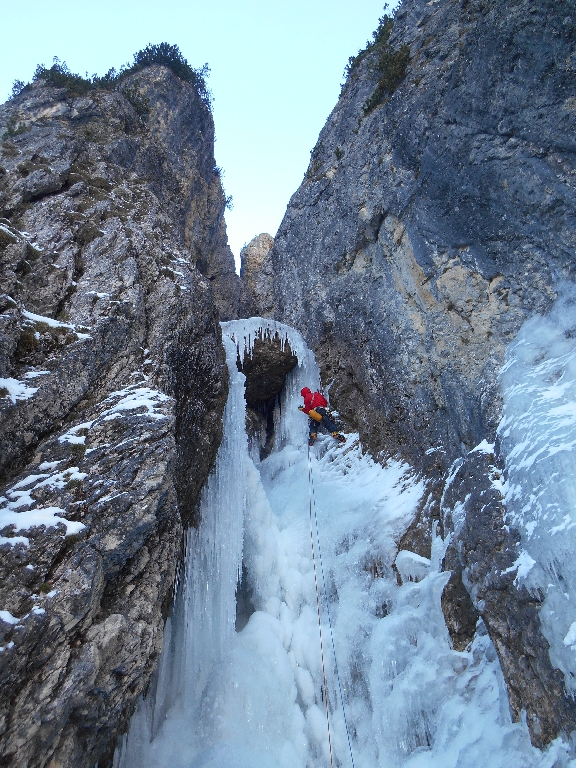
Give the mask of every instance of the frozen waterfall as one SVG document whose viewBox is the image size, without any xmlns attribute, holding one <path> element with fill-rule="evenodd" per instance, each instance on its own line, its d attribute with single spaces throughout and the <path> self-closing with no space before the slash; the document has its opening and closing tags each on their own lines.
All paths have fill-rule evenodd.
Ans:
<svg viewBox="0 0 576 768">
<path fill-rule="evenodd" d="M 362 452 L 357 435 L 349 434 L 344 448 L 335 446 L 330 436 L 320 436 L 310 455 L 324 577 L 319 579 L 323 599 L 328 600 L 344 702 L 340 700 L 325 605 L 322 610 L 328 691 L 323 690 L 309 519 L 307 420 L 297 409 L 301 386 L 317 387 L 319 378 L 314 358 L 297 332 L 276 322 L 256 318 L 222 324 L 230 374 L 230 393 L 225 412 L 224 436 L 215 468 L 202 495 L 199 529 L 188 532 L 186 555 L 156 679 L 137 710 L 115 756 L 114 768 L 323 768 L 330 765 L 324 695 L 328 698 L 335 766 L 351 766 L 344 720 L 345 710 L 355 768 L 513 768 L 567 766 L 563 744 L 555 742 L 545 754 L 531 746 L 525 723 L 511 723 L 505 687 L 495 651 L 480 621 L 473 644 L 465 653 L 452 650 L 439 599 L 449 574 L 439 572 L 445 545 L 437 536 L 430 561 L 407 552 L 398 553 L 397 543 L 412 519 L 424 488 L 407 466 L 393 461 L 382 467 Z M 275 451 L 263 461 L 250 457 L 245 430 L 244 377 L 236 369 L 237 349 L 242 356 L 259 334 L 276 335 L 288 341 L 300 364 L 289 376 L 275 415 Z M 253 611 L 242 631 L 235 631 L 236 593 L 240 573 Z M 399 585 L 394 563 L 403 579 Z"/>
</svg>

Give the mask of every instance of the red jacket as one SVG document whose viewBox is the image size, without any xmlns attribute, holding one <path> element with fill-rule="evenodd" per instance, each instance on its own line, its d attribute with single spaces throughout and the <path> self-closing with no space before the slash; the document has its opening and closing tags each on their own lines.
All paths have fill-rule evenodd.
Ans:
<svg viewBox="0 0 576 768">
<path fill-rule="evenodd" d="M 304 412 L 307 413 L 312 409 L 319 407 L 326 407 L 328 403 L 325 397 L 321 393 L 317 392 L 312 393 L 309 388 L 306 387 L 301 390 L 301 394 L 304 399 Z"/>
</svg>

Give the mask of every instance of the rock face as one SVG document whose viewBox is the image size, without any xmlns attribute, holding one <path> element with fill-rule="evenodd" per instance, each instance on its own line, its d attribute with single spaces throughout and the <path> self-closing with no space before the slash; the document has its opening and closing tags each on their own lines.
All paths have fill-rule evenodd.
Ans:
<svg viewBox="0 0 576 768">
<path fill-rule="evenodd" d="M 271 317 L 274 309 L 273 278 L 273 270 L 269 254 L 271 248 L 274 243 L 274 238 L 263 232 L 255 238 L 241 250 L 241 268 L 240 275 L 243 289 L 242 294 L 241 317 Z"/>
<path fill-rule="evenodd" d="M 494 380 L 505 347 L 527 315 L 546 308 L 554 295 L 554 280 L 573 274 L 575 201 L 569 178 L 575 173 L 574 30 L 576 19 L 566 19 L 565 8 L 551 2 L 536 7 L 528 2 L 461 2 L 409 0 L 401 6 L 389 42 L 395 50 L 408 43 L 411 57 L 404 80 L 387 101 L 365 115 L 363 107 L 376 88 L 375 55 L 369 53 L 354 70 L 314 149 L 306 177 L 291 202 L 270 255 L 275 272 L 275 315 L 301 329 L 316 349 L 327 378 L 336 378 L 330 394 L 348 420 L 357 424 L 373 450 L 397 451 L 421 466 L 425 449 L 435 445 L 445 450 L 444 466 L 493 431 L 500 412 Z"/>
<path fill-rule="evenodd" d="M 502 409 L 497 380 L 506 347 L 528 315 L 546 310 L 555 296 L 555 281 L 574 278 L 576 202 L 574 197 L 576 100 L 576 12 L 572 4 L 518 0 L 403 0 L 391 31 L 356 61 L 340 99 L 322 131 L 302 185 L 292 199 L 267 260 L 274 275 L 274 317 L 299 329 L 316 353 L 334 405 L 375 456 L 400 455 L 430 478 L 429 493 L 419 517 L 401 545 L 427 554 L 431 524 L 441 520 L 441 500 L 448 468 L 486 438 L 492 444 Z M 514 563 L 515 540 L 496 542 L 492 526 L 502 526 L 501 512 L 484 512 L 485 502 L 476 497 L 465 506 L 468 523 L 459 527 L 451 564 L 456 575 L 444 600 L 456 643 L 465 641 L 477 611 L 482 615 L 501 658 L 514 713 L 526 707 L 534 743 L 543 744 L 574 722 L 574 706 L 565 697 L 539 629 L 537 606 L 508 584 L 489 588 L 492 552 L 490 542 L 499 549 L 499 569 Z M 522 647 L 511 628 L 516 625 L 523 639 Z M 540 698 L 542 687 L 554 693 Z"/>
<path fill-rule="evenodd" d="M 95 91 L 79 99 L 40 82 L 0 108 L 0 132 L 5 131 L 0 160 L 0 247 L 2 295 L 0 299 L 0 465 L 3 479 L 0 503 L 0 763 L 13 766 L 103 766 L 139 695 L 146 689 L 162 645 L 162 630 L 181 549 L 183 528 L 194 521 L 196 501 L 216 455 L 221 436 L 221 416 L 227 393 L 227 374 L 218 320 L 236 316 L 239 285 L 227 244 L 223 216 L 225 199 L 214 165 L 212 116 L 194 88 L 163 67 L 153 66 L 125 79 L 127 93 Z M 134 94 L 149 107 L 143 118 L 134 111 Z"/>
</svg>

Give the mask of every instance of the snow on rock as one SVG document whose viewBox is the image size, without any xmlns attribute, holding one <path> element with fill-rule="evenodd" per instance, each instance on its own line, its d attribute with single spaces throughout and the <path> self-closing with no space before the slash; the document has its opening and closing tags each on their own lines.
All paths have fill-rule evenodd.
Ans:
<svg viewBox="0 0 576 768">
<path fill-rule="evenodd" d="M 24 488 L 44 478 L 49 477 L 49 474 L 39 474 L 35 475 L 30 475 L 13 485 L 8 492 L 9 493 L 16 490 Z"/>
<path fill-rule="evenodd" d="M 489 454 L 494 454 L 494 450 L 495 446 L 486 440 L 482 440 L 475 448 L 474 447 L 470 453 L 479 452 Z"/>
<path fill-rule="evenodd" d="M 62 463 L 62 460 L 56 460 L 58 461 L 46 462 L 42 462 L 38 467 L 41 471 L 54 469 L 58 464 Z"/>
<path fill-rule="evenodd" d="M 523 551 L 514 567 L 518 567 L 517 581 L 522 580 L 528 588 L 541 590 L 546 596 L 540 615 L 543 632 L 550 644 L 550 658 L 553 665 L 564 672 L 567 689 L 576 693 L 576 656 L 564 641 L 576 617 L 576 433 L 576 287 L 564 285 L 549 315 L 533 317 L 524 324 L 508 351 L 506 363 L 500 375 L 504 406 L 499 435 L 506 462 L 506 479 L 504 491 L 509 524 L 520 530 Z"/>
<path fill-rule="evenodd" d="M 66 527 L 66 535 L 76 534 L 86 527 L 82 523 L 68 520 L 64 517 L 65 511 L 58 507 L 38 508 L 19 513 L 9 509 L 0 509 L 0 530 L 8 526 L 13 526 L 16 531 L 27 530 L 37 526 L 44 526 L 47 528 L 61 524 Z"/>
<path fill-rule="evenodd" d="M 122 415 L 122 411 L 130 411 L 142 408 L 146 409 L 145 415 L 151 418 L 158 419 L 162 419 L 167 417 L 165 413 L 160 413 L 156 410 L 160 404 L 170 400 L 171 398 L 159 391 L 144 387 L 137 384 L 112 393 L 104 402 L 110 402 L 119 397 L 118 401 L 106 411 L 103 415 L 104 420 L 110 420 Z"/>
<path fill-rule="evenodd" d="M 29 371 L 25 373 L 25 379 L 31 379 L 36 378 L 40 376 L 48 375 L 52 372 L 48 370 L 43 370 L 39 371 Z"/>
<path fill-rule="evenodd" d="M 44 324 L 52 328 L 61 328 L 69 330 L 77 336 L 79 340 L 85 340 L 91 338 L 90 334 L 78 331 L 76 324 L 67 323 L 48 317 L 40 315 L 24 310 L 22 314 L 31 324 L 40 323 Z"/>
<path fill-rule="evenodd" d="M 4 545 L 15 546 L 21 544 L 26 547 L 28 547 L 30 542 L 28 537 L 19 536 L 9 537 L 0 536 L 0 546 Z"/>
<path fill-rule="evenodd" d="M 92 421 L 87 422 L 75 426 L 70 429 L 63 435 L 59 436 L 58 441 L 61 443 L 66 442 L 72 444 L 85 444 L 86 439 L 86 435 L 78 435 L 79 430 L 89 430 L 94 422 Z"/>
<path fill-rule="evenodd" d="M 75 326 L 71 324 L 62 322 L 49 317 L 43 316 L 24 310 L 23 314 L 26 318 L 34 323 L 40 322 L 54 328 L 67 328 L 73 330 Z"/>
<path fill-rule="evenodd" d="M 514 583 L 518 586 L 519 580 L 524 579 L 528 574 L 536 562 L 526 551 L 522 550 L 513 565 L 503 572 L 506 573 L 517 571 L 517 574 Z"/>
<path fill-rule="evenodd" d="M 62 489 L 70 482 L 76 480 L 83 480 L 87 477 L 87 473 L 80 472 L 76 465 L 61 472 L 43 473 L 29 475 L 7 489 L 5 497 L 0 498 L 0 530 L 11 526 L 16 531 L 28 530 L 34 527 L 41 526 L 48 528 L 61 524 L 66 527 L 66 536 L 78 533 L 86 527 L 80 522 L 70 521 L 65 518 L 65 510 L 55 506 L 42 507 L 37 505 L 37 500 L 32 496 L 33 492 L 43 488 L 54 489 Z M 12 537 L 0 537 L 0 545 L 4 544 L 29 546 L 28 537 L 18 536 Z M 44 469 L 53 469 L 61 462 L 57 461 L 39 465 Z"/>
<path fill-rule="evenodd" d="M 25 383 L 13 378 L 0 378 L 0 388 L 7 390 L 7 395 L 4 395 L 11 399 L 14 405 L 17 401 L 29 399 L 31 397 L 38 391 L 38 388 L 30 387 Z"/>
<path fill-rule="evenodd" d="M 19 619 L 14 617 L 9 611 L 5 610 L 0 610 L 0 619 L 5 622 L 9 624 L 14 625 L 18 624 Z"/>
</svg>

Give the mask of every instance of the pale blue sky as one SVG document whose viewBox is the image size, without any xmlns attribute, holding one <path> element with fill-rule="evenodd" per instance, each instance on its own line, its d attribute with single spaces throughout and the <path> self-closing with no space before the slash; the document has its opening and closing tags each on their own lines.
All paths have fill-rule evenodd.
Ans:
<svg viewBox="0 0 576 768">
<path fill-rule="evenodd" d="M 260 232 L 276 233 L 290 198 L 301 182 L 317 137 L 338 97 L 343 71 L 349 56 L 356 54 L 376 28 L 385 0 L 292 0 L 288 3 L 274 0 L 102 0 L 86 4 L 75 0 L 28 0 L 23 4 L 1 0 L 3 36 L 0 52 L 0 99 L 5 101 L 15 79 L 30 80 L 38 62 L 50 66 L 54 55 L 65 61 L 73 72 L 99 74 L 132 60 L 132 54 L 151 42 L 177 44 L 190 64 L 197 68 L 207 61 L 212 69 L 208 84 L 214 95 L 213 107 L 216 129 L 216 163 L 223 168 L 226 193 L 234 197 L 234 210 L 226 213 L 230 245 L 237 258 L 242 245 Z"/>
</svg>

